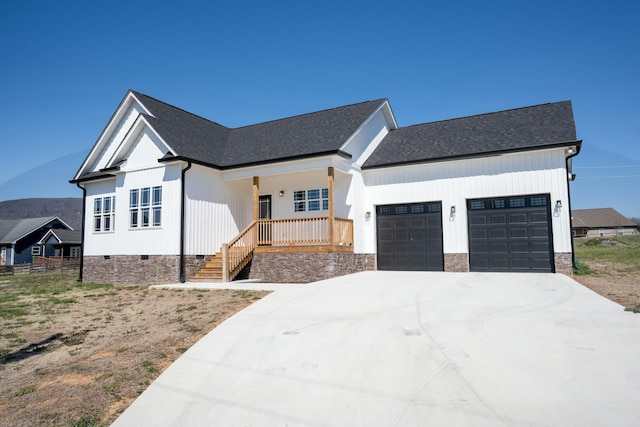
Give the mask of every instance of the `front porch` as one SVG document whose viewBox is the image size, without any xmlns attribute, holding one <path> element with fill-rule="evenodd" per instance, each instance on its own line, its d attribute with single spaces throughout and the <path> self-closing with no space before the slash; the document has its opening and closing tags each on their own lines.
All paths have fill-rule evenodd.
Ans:
<svg viewBox="0 0 640 427">
<path fill-rule="evenodd" d="M 231 281 L 251 262 L 255 253 L 350 253 L 354 253 L 354 229 L 353 220 L 335 216 L 334 185 L 334 167 L 327 167 L 326 203 L 323 210 L 328 214 L 324 216 L 272 219 L 271 214 L 271 199 L 269 195 L 267 207 L 260 190 L 260 177 L 254 176 L 252 180 L 253 210 L 253 220 L 235 237 L 227 243 L 223 244 L 221 250 L 209 260 L 190 280 L 195 281 Z"/>
<path fill-rule="evenodd" d="M 190 280 L 194 281 L 222 281 L 227 282 L 233 280 L 252 260 L 254 253 L 281 253 L 326 252 L 353 253 L 353 221 L 349 219 L 324 217 L 314 218 L 293 218 L 272 220 L 261 219 L 253 221 L 232 240 L 222 246 L 221 251 L 209 260 Z"/>
</svg>

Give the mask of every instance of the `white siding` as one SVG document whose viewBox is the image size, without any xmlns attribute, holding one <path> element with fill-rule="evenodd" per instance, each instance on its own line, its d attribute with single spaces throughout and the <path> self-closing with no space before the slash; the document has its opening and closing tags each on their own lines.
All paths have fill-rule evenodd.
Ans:
<svg viewBox="0 0 640 427">
<path fill-rule="evenodd" d="M 222 181 L 220 172 L 193 164 L 191 169 L 186 172 L 185 241 L 185 254 L 192 255 L 208 255 L 213 254 L 220 250 L 221 246 L 237 235 L 241 230 L 251 222 L 253 213 L 252 199 L 252 180 L 246 179 L 226 182 Z"/>
<path fill-rule="evenodd" d="M 342 150 L 352 155 L 352 160 L 356 165 L 360 166 L 375 149 L 382 140 L 389 132 L 389 127 L 382 109 L 380 109 L 364 124 L 358 130 L 342 148 Z"/>
<path fill-rule="evenodd" d="M 515 195 L 550 193 L 553 229 L 554 252 L 571 252 L 566 171 L 563 149 L 511 154 L 502 156 L 370 170 L 363 172 L 366 195 L 364 211 L 371 211 L 374 218 L 376 205 L 411 202 L 442 201 L 443 215 L 444 253 L 468 253 L 468 245 L 466 199 Z M 375 225 L 357 229 L 366 235 L 363 246 L 356 246 L 356 252 L 375 252 Z M 563 208 L 558 211 L 554 209 L 556 200 L 561 200 Z M 449 214 L 451 206 L 456 206 L 456 214 L 451 218 Z"/>
<path fill-rule="evenodd" d="M 115 254 L 116 248 L 116 244 L 115 231 L 100 233 L 94 232 L 93 223 L 94 217 L 93 213 L 94 201 L 97 197 L 111 196 L 115 196 L 116 194 L 116 178 L 109 180 L 85 183 L 86 193 L 85 219 L 84 228 L 85 232 L 84 251 L 84 255 L 90 256 L 93 255 L 108 255 Z M 116 195 L 116 207 L 118 210 L 119 199 Z M 118 220 L 118 211 L 114 219 Z M 115 230 L 119 229 L 116 224 Z"/>
<path fill-rule="evenodd" d="M 160 165 L 153 168 L 127 172 L 118 176 L 116 192 L 116 231 L 118 254 L 125 255 L 179 255 L 180 217 L 180 165 L 174 164 L 172 165 Z M 156 186 L 162 185 L 162 222 L 161 227 L 131 228 L 129 222 L 129 200 L 130 190 Z"/>
<path fill-rule="evenodd" d="M 104 136 L 108 137 L 105 141 L 100 141 L 102 151 L 97 155 L 93 165 L 90 169 L 92 171 L 96 171 L 106 167 L 108 162 L 111 158 L 129 131 L 141 111 L 140 106 L 134 103 L 124 111 L 123 118 L 117 125 L 117 127 Z"/>
</svg>

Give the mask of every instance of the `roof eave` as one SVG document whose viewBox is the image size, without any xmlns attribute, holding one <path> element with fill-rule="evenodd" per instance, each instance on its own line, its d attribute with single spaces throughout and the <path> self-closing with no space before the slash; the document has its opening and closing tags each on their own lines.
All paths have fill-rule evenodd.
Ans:
<svg viewBox="0 0 640 427">
<path fill-rule="evenodd" d="M 537 146 L 494 151 L 441 157 L 430 159 L 425 159 L 390 163 L 379 165 L 363 165 L 361 169 L 364 170 L 413 165 L 420 164 L 470 159 L 486 157 L 491 157 L 520 152 L 535 151 L 572 146 L 576 146 L 577 155 L 580 151 L 582 140 L 574 140 L 565 142 L 541 146 Z"/>
<path fill-rule="evenodd" d="M 216 165 L 183 156 L 165 156 L 157 161 L 161 163 L 167 163 L 177 161 L 182 161 L 189 162 L 203 166 L 213 168 L 219 170 L 230 170 L 248 167 L 285 162 L 308 159 L 308 158 L 321 157 L 331 155 L 336 155 L 348 159 L 352 159 L 352 155 L 341 150 L 331 150 L 329 151 L 293 156 L 261 161 L 250 162 L 241 164 L 226 165 L 224 166 Z"/>
</svg>

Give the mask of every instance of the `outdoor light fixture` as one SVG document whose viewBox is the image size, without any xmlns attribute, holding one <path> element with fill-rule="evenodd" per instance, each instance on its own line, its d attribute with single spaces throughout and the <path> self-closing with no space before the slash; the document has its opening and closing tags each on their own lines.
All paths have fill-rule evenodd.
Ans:
<svg viewBox="0 0 640 427">
<path fill-rule="evenodd" d="M 573 148 L 568 148 L 566 151 L 566 153 L 571 155 L 571 154 L 575 153 L 574 152 Z"/>
<path fill-rule="evenodd" d="M 285 190 L 280 190 L 279 195 L 279 197 L 283 197 L 285 192 L 283 191 Z"/>
<path fill-rule="evenodd" d="M 451 206 L 450 212 L 451 214 L 452 215 L 456 213 L 456 208 L 455 206 Z"/>
<path fill-rule="evenodd" d="M 371 218 L 371 212 L 369 211 L 368 210 L 365 214 L 365 219 L 368 220 Z"/>
<path fill-rule="evenodd" d="M 556 209 L 560 209 L 562 207 L 562 203 L 561 200 L 557 200 L 556 203 Z"/>
</svg>

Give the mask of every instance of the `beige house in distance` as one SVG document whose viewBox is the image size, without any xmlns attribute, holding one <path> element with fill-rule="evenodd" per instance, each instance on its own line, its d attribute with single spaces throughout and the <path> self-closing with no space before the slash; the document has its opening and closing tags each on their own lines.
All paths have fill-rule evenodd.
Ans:
<svg viewBox="0 0 640 427">
<path fill-rule="evenodd" d="M 572 210 L 572 233 L 574 237 L 601 237 L 621 235 L 634 235 L 639 234 L 636 223 L 630 220 L 612 208 L 598 208 L 594 209 Z"/>
</svg>

